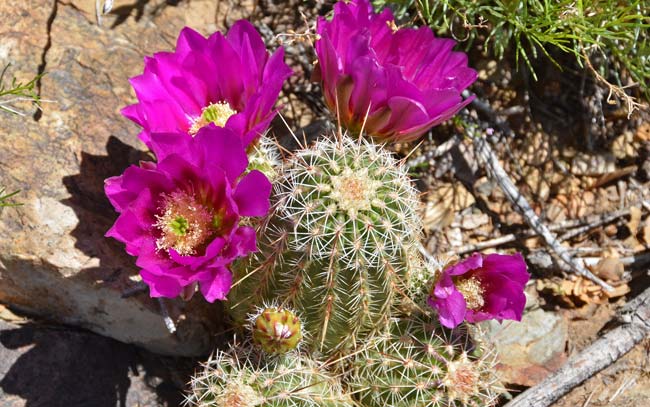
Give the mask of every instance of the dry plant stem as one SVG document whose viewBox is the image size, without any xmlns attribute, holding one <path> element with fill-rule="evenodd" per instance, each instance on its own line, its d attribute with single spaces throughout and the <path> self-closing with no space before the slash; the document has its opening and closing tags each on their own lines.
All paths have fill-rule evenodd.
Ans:
<svg viewBox="0 0 650 407">
<path fill-rule="evenodd" d="M 490 174 L 497 182 L 508 199 L 514 207 L 524 218 L 531 228 L 537 232 L 543 239 L 552 252 L 574 272 L 581 275 L 598 284 L 609 292 L 613 288 L 596 276 L 580 264 L 574 260 L 566 248 L 562 246 L 553 232 L 546 226 L 532 209 L 525 198 L 516 187 L 499 162 L 488 141 L 483 134 L 476 133 L 473 138 L 477 154 L 484 163 Z"/>
<path fill-rule="evenodd" d="M 614 221 L 630 214 L 630 206 L 610 213 L 589 216 L 582 219 L 568 220 L 554 224 L 549 225 L 548 228 L 551 232 L 556 232 L 574 228 L 577 229 L 570 230 L 558 237 L 558 241 L 563 241 L 568 240 L 592 229 Z M 472 244 L 464 245 L 449 252 L 459 255 L 475 251 L 496 247 L 522 239 L 533 237 L 539 234 L 533 230 L 527 230 L 520 233 L 514 233 L 508 234 L 489 240 Z"/>
<path fill-rule="evenodd" d="M 596 80 L 608 88 L 609 92 L 607 99 L 608 103 L 611 101 L 612 94 L 625 102 L 627 109 L 629 119 L 635 110 L 642 108 L 647 110 L 648 105 L 637 102 L 635 98 L 627 94 L 624 90 L 624 88 L 612 84 L 608 81 L 594 68 L 582 43 L 580 45 L 582 49 L 583 59 L 588 69 L 594 76 Z M 593 48 L 594 46 L 588 47 Z"/>
<path fill-rule="evenodd" d="M 560 236 L 558 240 L 563 241 L 568 240 L 580 235 L 592 229 L 597 227 L 614 221 L 621 217 L 627 216 L 630 212 L 630 207 L 618 210 L 609 214 L 601 215 L 600 219 L 595 220 L 584 225 L 576 228 L 572 230 L 568 231 Z"/>
<path fill-rule="evenodd" d="M 544 407 L 550 405 L 572 389 L 595 374 L 613 363 L 625 354 L 634 346 L 650 334 L 650 288 L 628 303 L 621 311 L 618 318 L 623 324 L 602 336 L 580 352 L 570 358 L 564 366 L 535 386 L 522 393 L 507 404 L 505 407 Z"/>
</svg>

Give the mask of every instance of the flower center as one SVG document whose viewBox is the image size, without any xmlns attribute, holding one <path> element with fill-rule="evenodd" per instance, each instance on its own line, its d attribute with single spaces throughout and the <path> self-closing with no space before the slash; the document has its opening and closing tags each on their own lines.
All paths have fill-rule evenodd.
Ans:
<svg viewBox="0 0 650 407">
<path fill-rule="evenodd" d="M 372 179 L 368 175 L 368 169 L 366 168 L 354 171 L 349 168 L 345 168 L 341 175 L 331 177 L 332 185 L 331 197 L 338 205 L 341 210 L 355 213 L 360 210 L 371 210 L 372 202 L 376 197 L 378 188 L 380 183 Z"/>
<path fill-rule="evenodd" d="M 157 250 L 164 250 L 173 249 L 181 255 L 194 255 L 199 247 L 205 243 L 215 231 L 215 221 L 216 217 L 210 209 L 196 200 L 194 196 L 181 191 L 176 191 L 168 195 L 163 195 L 163 201 L 161 214 L 156 216 L 157 221 L 154 225 L 160 232 L 160 236 L 156 241 Z"/>
<path fill-rule="evenodd" d="M 212 123 L 220 127 L 224 127 L 229 118 L 233 115 L 237 113 L 237 111 L 233 110 L 227 102 L 223 101 L 223 102 L 212 103 L 206 107 L 202 109 L 202 114 L 194 120 L 189 130 L 189 134 L 193 136 L 197 134 L 200 129 L 209 124 Z"/>
<path fill-rule="evenodd" d="M 458 279 L 455 283 L 457 290 L 462 294 L 465 299 L 468 309 L 473 310 L 481 308 L 485 303 L 483 295 L 484 294 L 484 290 L 479 280 L 475 277 L 468 278 L 464 278 Z"/>
</svg>

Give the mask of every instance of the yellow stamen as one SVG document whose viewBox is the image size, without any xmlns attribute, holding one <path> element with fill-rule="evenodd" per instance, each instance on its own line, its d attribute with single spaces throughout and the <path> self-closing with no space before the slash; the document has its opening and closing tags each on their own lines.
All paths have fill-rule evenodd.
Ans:
<svg viewBox="0 0 650 407">
<path fill-rule="evenodd" d="M 458 279 L 455 283 L 457 290 L 462 294 L 465 299 L 468 309 L 473 310 L 481 308 L 485 303 L 483 295 L 484 294 L 484 290 L 479 280 L 475 277 L 468 278 L 464 278 Z"/>
<path fill-rule="evenodd" d="M 227 102 L 223 101 L 224 102 L 213 103 L 202 109 L 202 114 L 194 120 L 189 130 L 189 134 L 193 136 L 197 134 L 200 129 L 208 124 L 213 123 L 220 127 L 224 127 L 230 117 L 238 112 L 233 110 Z"/>
<path fill-rule="evenodd" d="M 173 249 L 181 255 L 194 255 L 199 247 L 205 243 L 214 232 L 212 226 L 213 212 L 197 201 L 194 196 L 181 191 L 176 191 L 169 195 L 164 195 L 161 215 L 156 215 L 157 222 L 153 225 L 162 233 L 156 241 L 157 250 L 164 250 Z"/>
</svg>

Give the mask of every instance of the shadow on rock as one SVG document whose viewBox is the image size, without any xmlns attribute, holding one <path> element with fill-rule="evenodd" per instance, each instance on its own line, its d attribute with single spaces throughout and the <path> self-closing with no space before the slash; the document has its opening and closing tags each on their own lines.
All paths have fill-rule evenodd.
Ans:
<svg viewBox="0 0 650 407">
<path fill-rule="evenodd" d="M 110 13 L 118 16 L 111 26 L 111 28 L 115 28 L 124 23 L 135 10 L 135 21 L 140 21 L 145 14 L 145 9 L 150 0 L 136 0 L 134 3 L 113 8 Z M 159 5 L 155 5 L 151 11 L 150 15 L 156 15 L 163 8 L 167 6 L 176 6 L 182 0 L 167 0 Z"/>
<path fill-rule="evenodd" d="M 25 407 L 74 407 L 179 406 L 182 401 L 182 393 L 172 382 L 172 374 L 165 366 L 165 359 L 105 337 L 67 327 L 57 327 L 29 324 L 18 327 L 1 322 L 0 341 L 2 345 L 0 367 L 6 374 L 0 382 L 0 387 L 6 395 L 14 395 L 23 399 Z"/>
<path fill-rule="evenodd" d="M 134 259 L 126 254 L 122 244 L 112 239 L 105 238 L 105 234 L 116 220 L 118 215 L 104 193 L 104 180 L 110 177 L 120 175 L 129 166 L 144 160 L 153 160 L 144 152 L 136 149 L 124 143 L 115 137 L 110 137 L 106 146 L 107 155 L 93 155 L 85 152 L 81 152 L 80 174 L 64 177 L 62 182 L 72 197 L 61 202 L 74 210 L 79 220 L 78 224 L 71 234 L 76 240 L 75 247 L 90 257 L 100 258 L 100 266 L 83 270 L 87 278 L 89 272 L 96 281 L 101 281 L 105 284 L 113 282 L 117 283 L 118 288 L 124 288 L 117 280 L 125 274 L 130 275 L 138 273 L 134 265 Z"/>
</svg>

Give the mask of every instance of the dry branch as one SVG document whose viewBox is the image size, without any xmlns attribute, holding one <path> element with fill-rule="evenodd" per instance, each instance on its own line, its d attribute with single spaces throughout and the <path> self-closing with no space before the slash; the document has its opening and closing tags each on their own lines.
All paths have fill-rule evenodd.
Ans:
<svg viewBox="0 0 650 407">
<path fill-rule="evenodd" d="M 550 405 L 572 389 L 595 374 L 613 363 L 629 351 L 635 345 L 650 334 L 650 288 L 624 306 L 617 319 L 623 324 L 610 331 L 577 354 L 571 357 L 564 366 L 535 386 L 524 392 L 508 403 L 505 407 L 544 407 Z"/>
<path fill-rule="evenodd" d="M 559 242 L 567 240 L 595 228 L 612 222 L 622 217 L 630 215 L 631 206 L 611 212 L 596 215 L 592 215 L 579 219 L 568 220 L 548 225 L 548 229 L 552 232 L 564 231 L 570 229 L 558 237 Z M 535 230 L 530 229 L 517 233 L 511 233 L 492 239 L 476 243 L 464 245 L 450 250 L 449 254 L 461 255 L 470 252 L 496 247 L 522 239 L 530 238 L 539 235 Z M 644 200 L 641 204 L 645 204 Z"/>
<path fill-rule="evenodd" d="M 512 181 L 499 162 L 486 137 L 481 132 L 476 132 L 473 138 L 477 156 L 483 161 L 489 173 L 499 185 L 506 196 L 513 206 L 524 218 L 531 228 L 539 234 L 553 253 L 574 272 L 598 284 L 606 290 L 612 290 L 612 287 L 596 276 L 579 263 L 574 260 L 569 252 L 558 240 L 556 236 L 541 220 L 533 210 L 525 197 L 521 194 Z"/>
</svg>

